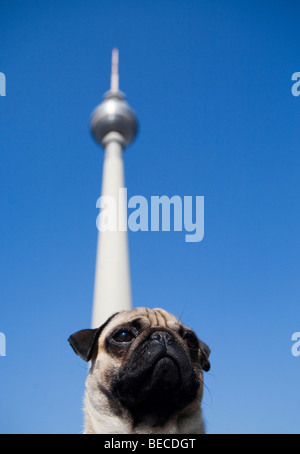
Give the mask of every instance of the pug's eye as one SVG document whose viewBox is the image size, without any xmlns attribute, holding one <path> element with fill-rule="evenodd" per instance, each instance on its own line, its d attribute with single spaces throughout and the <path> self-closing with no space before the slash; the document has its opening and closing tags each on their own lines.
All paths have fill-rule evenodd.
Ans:
<svg viewBox="0 0 300 454">
<path fill-rule="evenodd" d="M 185 335 L 184 339 L 189 349 L 193 350 L 198 349 L 199 346 L 198 341 L 195 335 L 194 335 L 190 333 Z"/>
<path fill-rule="evenodd" d="M 131 331 L 127 330 L 120 330 L 114 335 L 112 339 L 116 342 L 121 343 L 128 343 L 132 341 L 135 337 L 135 336 Z"/>
</svg>

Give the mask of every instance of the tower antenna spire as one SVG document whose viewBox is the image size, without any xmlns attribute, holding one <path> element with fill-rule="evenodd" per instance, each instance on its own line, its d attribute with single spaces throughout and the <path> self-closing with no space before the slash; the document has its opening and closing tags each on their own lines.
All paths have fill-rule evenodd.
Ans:
<svg viewBox="0 0 300 454">
<path fill-rule="evenodd" d="M 119 52 L 117 48 L 112 49 L 112 56 L 111 75 L 111 92 L 115 92 L 115 93 L 119 91 Z"/>
</svg>

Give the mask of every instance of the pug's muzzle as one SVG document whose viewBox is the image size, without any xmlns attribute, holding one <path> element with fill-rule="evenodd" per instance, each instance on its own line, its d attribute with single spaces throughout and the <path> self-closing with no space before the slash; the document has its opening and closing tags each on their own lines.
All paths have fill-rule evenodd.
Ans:
<svg viewBox="0 0 300 454">
<path fill-rule="evenodd" d="M 171 330 L 159 328 L 159 330 L 151 329 L 144 333 L 143 337 L 132 351 L 129 349 L 126 359 L 114 379 L 112 385 L 113 390 L 117 395 L 120 401 L 132 414 L 136 422 L 140 421 L 147 410 L 148 415 L 155 414 L 162 424 L 173 413 L 182 409 L 196 398 L 200 383 L 195 373 L 189 356 L 183 347 L 176 340 Z"/>
</svg>

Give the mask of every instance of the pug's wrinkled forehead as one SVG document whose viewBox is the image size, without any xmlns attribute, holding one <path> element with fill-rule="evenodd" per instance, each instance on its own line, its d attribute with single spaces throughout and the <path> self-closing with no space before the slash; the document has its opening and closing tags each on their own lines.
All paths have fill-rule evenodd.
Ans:
<svg viewBox="0 0 300 454">
<path fill-rule="evenodd" d="M 105 338 L 111 331 L 113 329 L 124 324 L 126 325 L 137 324 L 143 329 L 151 327 L 159 327 L 168 328 L 172 330 L 177 331 L 181 329 L 183 325 L 178 318 L 164 310 L 159 308 L 151 309 L 143 307 L 139 307 L 129 311 L 125 311 L 115 314 L 106 325 L 101 333 L 101 338 Z"/>
</svg>

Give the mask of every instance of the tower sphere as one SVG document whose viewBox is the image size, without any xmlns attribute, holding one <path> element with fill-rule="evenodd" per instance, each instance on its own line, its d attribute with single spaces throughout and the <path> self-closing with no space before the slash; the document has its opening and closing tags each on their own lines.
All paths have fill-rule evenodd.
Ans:
<svg viewBox="0 0 300 454">
<path fill-rule="evenodd" d="M 125 99 L 125 95 L 120 91 L 110 91 L 105 94 L 104 101 L 93 111 L 91 119 L 91 130 L 94 137 L 97 142 L 104 146 L 106 142 L 106 135 L 112 132 L 118 132 L 122 137 L 123 145 L 126 147 L 133 141 L 136 136 L 138 127 L 136 115 Z"/>
</svg>

